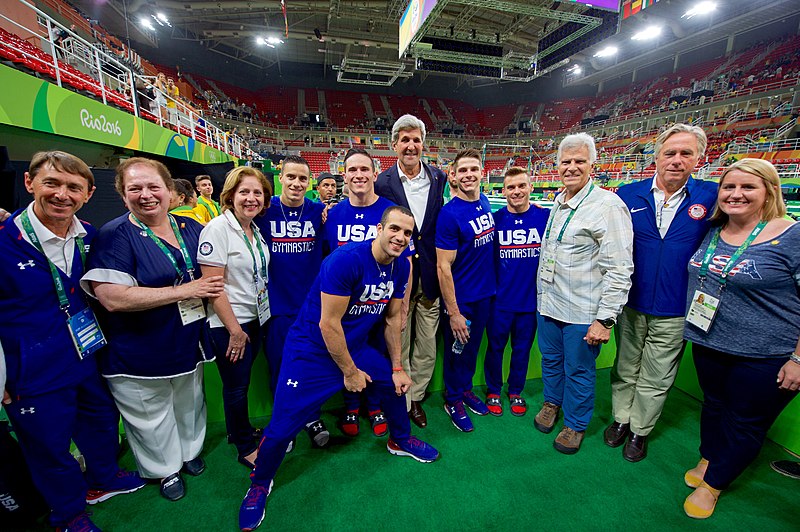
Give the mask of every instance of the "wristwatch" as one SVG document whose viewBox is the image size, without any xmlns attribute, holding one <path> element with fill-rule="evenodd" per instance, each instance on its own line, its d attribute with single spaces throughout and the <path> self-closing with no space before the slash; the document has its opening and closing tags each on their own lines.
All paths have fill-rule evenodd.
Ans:
<svg viewBox="0 0 800 532">
<path fill-rule="evenodd" d="M 605 319 L 596 319 L 596 321 L 600 323 L 604 328 L 608 329 L 612 329 L 616 322 L 617 321 L 613 318 L 609 318 Z"/>
</svg>

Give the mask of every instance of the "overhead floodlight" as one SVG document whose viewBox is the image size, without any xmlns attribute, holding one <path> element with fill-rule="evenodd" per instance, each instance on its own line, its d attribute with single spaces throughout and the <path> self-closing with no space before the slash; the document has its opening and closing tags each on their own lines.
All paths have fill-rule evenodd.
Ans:
<svg viewBox="0 0 800 532">
<path fill-rule="evenodd" d="M 702 15 L 706 15 L 714 11 L 717 7 L 716 2 L 710 1 L 702 1 L 692 8 L 688 10 L 683 14 L 681 18 L 685 18 L 689 19 L 695 16 Z"/>
<path fill-rule="evenodd" d="M 256 43 L 259 45 L 263 45 L 267 44 L 267 42 L 265 38 L 261 37 L 257 37 L 256 39 Z"/>
<path fill-rule="evenodd" d="M 149 19 L 142 17 L 140 20 L 140 24 L 147 29 L 151 31 L 155 31 L 155 28 Z"/>
<path fill-rule="evenodd" d="M 164 14 L 159 12 L 160 13 L 152 14 L 151 16 L 156 22 L 160 26 L 164 27 L 165 26 L 172 27 L 171 23 L 170 23 L 168 18 Z"/>
<path fill-rule="evenodd" d="M 285 42 L 278 37 L 270 36 L 266 38 L 266 42 L 273 45 L 282 44 Z"/>
<path fill-rule="evenodd" d="M 578 75 L 582 73 L 582 68 L 577 63 L 567 70 L 571 73 Z"/>
<path fill-rule="evenodd" d="M 650 40 L 658 37 L 662 33 L 662 28 L 658 26 L 650 26 L 637 33 L 631 37 L 631 40 Z"/>
<path fill-rule="evenodd" d="M 618 52 L 618 48 L 614 46 L 608 46 L 595 53 L 593 57 L 602 58 L 612 56 Z"/>
</svg>

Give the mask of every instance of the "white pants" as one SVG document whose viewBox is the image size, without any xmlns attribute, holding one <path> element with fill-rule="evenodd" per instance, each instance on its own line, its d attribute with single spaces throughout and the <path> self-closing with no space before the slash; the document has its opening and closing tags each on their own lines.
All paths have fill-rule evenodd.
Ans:
<svg viewBox="0 0 800 532">
<path fill-rule="evenodd" d="M 180 377 L 157 379 L 141 379 L 125 377 L 113 377 L 108 379 L 109 387 L 122 417 L 126 433 L 141 476 L 145 478 L 164 478 L 180 471 L 184 462 L 197 458 L 202 449 L 206 430 L 206 408 L 204 397 L 202 364 L 194 372 Z"/>
</svg>

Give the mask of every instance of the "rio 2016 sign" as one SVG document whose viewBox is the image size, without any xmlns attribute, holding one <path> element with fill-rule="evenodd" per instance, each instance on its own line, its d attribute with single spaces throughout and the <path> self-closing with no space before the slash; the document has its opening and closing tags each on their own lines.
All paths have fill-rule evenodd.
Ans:
<svg viewBox="0 0 800 532">
<path fill-rule="evenodd" d="M 231 157 L 223 152 L 128 113 L 24 73 L 5 65 L 0 65 L 0 79 L 3 89 L 0 93 L 0 122 L 18 127 L 80 139 L 98 143 L 200 163 L 215 163 L 231 161 Z"/>
</svg>

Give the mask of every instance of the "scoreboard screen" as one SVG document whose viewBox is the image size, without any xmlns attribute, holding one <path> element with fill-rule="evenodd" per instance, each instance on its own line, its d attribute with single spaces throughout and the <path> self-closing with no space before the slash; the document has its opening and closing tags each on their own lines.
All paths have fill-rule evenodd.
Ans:
<svg viewBox="0 0 800 532">
<path fill-rule="evenodd" d="M 591 7 L 613 11 L 618 12 L 620 11 L 620 0 L 559 0 L 563 2 L 566 1 L 571 2 L 585 4 Z"/>
</svg>

